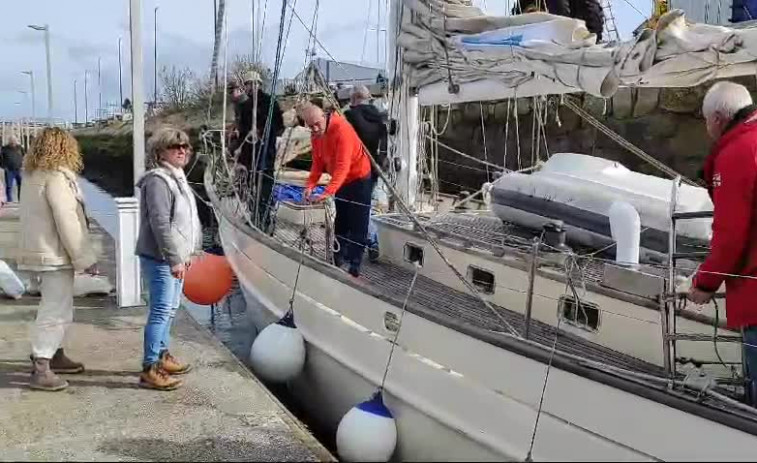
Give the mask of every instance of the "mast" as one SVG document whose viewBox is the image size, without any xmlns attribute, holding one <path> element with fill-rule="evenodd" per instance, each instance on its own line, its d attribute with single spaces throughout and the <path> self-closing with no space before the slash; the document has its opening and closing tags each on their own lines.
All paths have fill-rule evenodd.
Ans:
<svg viewBox="0 0 757 463">
<path fill-rule="evenodd" d="M 417 166 L 419 104 L 417 95 L 412 92 L 404 76 L 408 69 L 402 64 L 401 50 L 397 50 L 396 38 L 401 27 L 400 20 L 409 20 L 410 12 L 405 10 L 401 0 L 390 0 L 390 11 L 387 23 L 388 28 L 387 41 L 387 68 L 391 89 L 391 99 L 389 103 L 390 112 L 389 117 L 396 122 L 396 131 L 394 135 L 389 137 L 389 154 L 400 159 L 400 169 L 397 175 L 397 191 L 402 200 L 410 207 L 414 209 L 418 182 Z"/>
</svg>

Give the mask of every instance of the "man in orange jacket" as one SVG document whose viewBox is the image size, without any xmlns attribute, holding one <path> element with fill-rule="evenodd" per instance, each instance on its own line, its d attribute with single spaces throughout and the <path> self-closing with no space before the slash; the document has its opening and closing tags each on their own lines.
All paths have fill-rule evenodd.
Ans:
<svg viewBox="0 0 757 463">
<path fill-rule="evenodd" d="M 311 131 L 312 157 L 312 168 L 306 184 L 305 197 L 312 202 L 319 202 L 334 195 L 336 208 L 335 231 L 340 251 L 334 255 L 335 265 L 340 266 L 345 262 L 349 264 L 349 273 L 355 277 L 359 275 L 369 227 L 372 186 L 370 161 L 364 150 L 363 144 L 352 127 L 343 117 L 336 113 L 324 114 L 322 109 L 314 105 L 308 105 L 302 111 L 302 118 Z M 317 197 L 311 197 L 312 191 L 324 171 L 331 175 L 331 180 L 323 194 Z"/>
<path fill-rule="evenodd" d="M 743 330 L 744 342 L 743 350 L 748 401 L 757 406 L 757 272 L 757 107 L 753 105 L 750 93 L 744 86 L 729 82 L 719 82 L 710 89 L 704 99 L 702 111 L 706 121 L 708 133 L 715 141 L 712 151 L 705 161 L 704 178 L 714 206 L 713 232 L 709 255 L 696 274 L 688 298 L 699 305 L 708 302 L 725 281 L 726 289 L 727 327 Z"/>
</svg>

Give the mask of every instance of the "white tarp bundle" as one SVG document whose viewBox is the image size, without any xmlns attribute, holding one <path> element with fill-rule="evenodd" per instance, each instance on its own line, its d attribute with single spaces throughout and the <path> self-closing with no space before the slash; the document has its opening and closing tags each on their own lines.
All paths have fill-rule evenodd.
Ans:
<svg viewBox="0 0 757 463">
<path fill-rule="evenodd" d="M 737 29 L 701 24 L 688 24 L 680 10 L 670 11 L 659 20 L 657 30 L 646 30 L 632 40 L 619 43 L 597 44 L 595 35 L 588 32 L 583 21 L 544 13 L 534 13 L 503 17 L 486 16 L 479 9 L 454 0 L 402 0 L 405 7 L 397 40 L 411 85 L 418 88 L 422 104 L 498 99 L 511 97 L 580 92 L 608 98 L 621 86 L 685 87 L 697 85 L 712 79 L 754 74 L 757 67 L 757 28 Z M 449 92 L 450 75 L 453 83 L 460 86 L 458 94 Z"/>
</svg>

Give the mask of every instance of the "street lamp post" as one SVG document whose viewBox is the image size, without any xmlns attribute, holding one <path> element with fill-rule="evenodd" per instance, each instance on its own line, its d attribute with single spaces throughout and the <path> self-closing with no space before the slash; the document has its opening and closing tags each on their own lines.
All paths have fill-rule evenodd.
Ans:
<svg viewBox="0 0 757 463">
<path fill-rule="evenodd" d="M 85 127 L 88 122 L 88 72 L 89 71 L 85 70 L 84 83 L 84 119 Z"/>
<path fill-rule="evenodd" d="M 75 123 L 78 124 L 78 108 L 77 87 L 77 81 L 75 78 L 74 83 L 74 89 L 73 87 L 74 93 L 74 99 L 75 119 Z"/>
<path fill-rule="evenodd" d="M 123 104 L 124 100 L 123 95 L 122 70 L 122 54 L 121 50 L 122 44 L 122 39 L 123 38 L 119 37 L 118 44 L 118 53 L 119 75 L 119 93 L 120 97 L 119 106 L 121 109 L 118 111 L 123 115 Z"/>
<path fill-rule="evenodd" d="M 101 69 L 101 59 L 102 58 L 98 57 L 98 108 L 97 119 L 99 120 L 103 119 L 102 96 L 102 92 Z"/>
<path fill-rule="evenodd" d="M 36 25 L 29 25 L 28 27 L 35 30 L 44 32 L 45 47 L 46 53 L 46 64 L 47 82 L 48 90 L 47 88 L 48 98 L 48 119 L 51 120 L 53 112 L 53 101 L 51 61 L 50 48 L 49 26 L 46 24 L 42 26 Z"/>
<path fill-rule="evenodd" d="M 158 83 L 157 75 L 158 77 L 158 67 L 157 36 L 157 16 L 158 8 L 157 5 L 154 9 L 154 97 L 153 104 L 155 108 L 157 105 Z"/>
<path fill-rule="evenodd" d="M 36 101 L 35 92 L 34 75 L 33 71 L 29 70 L 30 71 L 22 71 L 22 73 L 30 76 L 31 98 L 31 105 L 32 121 L 36 121 Z"/>
</svg>

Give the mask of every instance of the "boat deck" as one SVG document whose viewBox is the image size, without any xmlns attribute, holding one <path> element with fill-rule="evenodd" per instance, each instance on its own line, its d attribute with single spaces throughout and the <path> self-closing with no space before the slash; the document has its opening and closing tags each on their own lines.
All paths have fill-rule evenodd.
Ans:
<svg viewBox="0 0 757 463">
<path fill-rule="evenodd" d="M 500 319 L 476 297 L 449 287 L 424 276 L 419 275 L 409 302 L 425 310 L 443 315 L 459 323 L 495 333 L 507 331 Z M 541 344 L 551 347 L 557 335 L 557 348 L 565 353 L 635 371 L 662 377 L 665 373 L 662 368 L 631 356 L 596 344 L 533 319 L 530 328 L 530 339 Z M 411 270 L 381 259 L 376 263 L 365 258 L 360 277 L 364 282 L 397 306 L 402 306 L 413 275 Z M 279 221 L 276 226 L 275 237 L 293 247 L 300 248 L 302 225 Z M 314 225 L 309 228 L 309 238 L 306 248 L 311 254 L 326 261 L 325 228 L 321 225 Z M 525 318 L 523 314 L 497 305 L 491 305 L 506 321 L 520 333 L 525 332 Z M 589 278 L 597 273 L 593 268 L 584 272 L 584 277 Z M 454 224 L 447 218 L 447 226 L 453 228 Z M 432 226 L 429 231 L 435 230 Z"/>
</svg>

